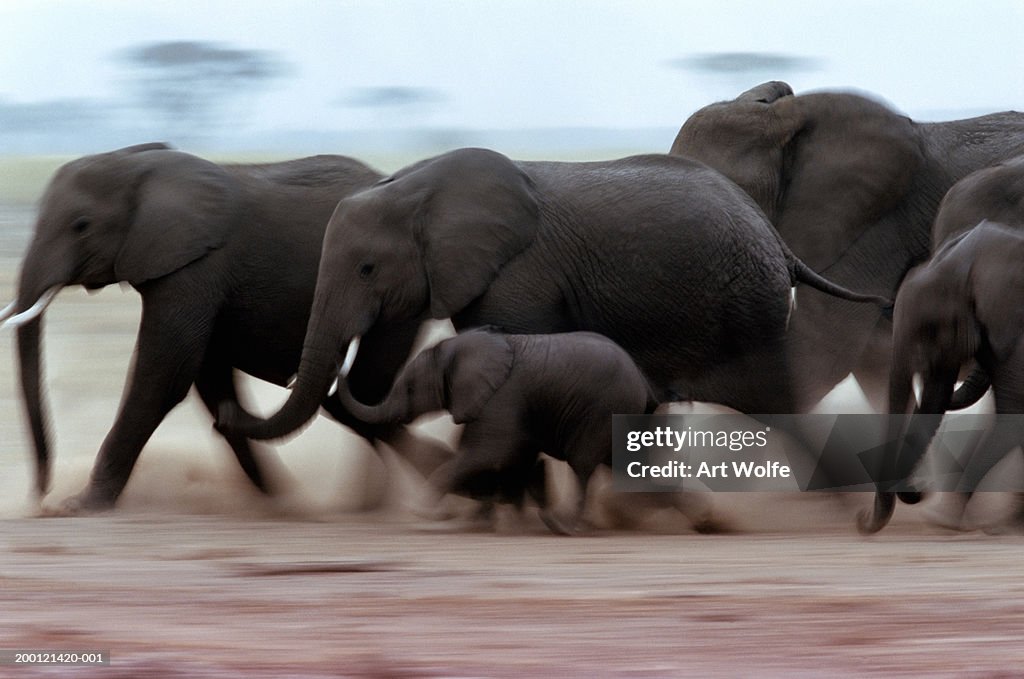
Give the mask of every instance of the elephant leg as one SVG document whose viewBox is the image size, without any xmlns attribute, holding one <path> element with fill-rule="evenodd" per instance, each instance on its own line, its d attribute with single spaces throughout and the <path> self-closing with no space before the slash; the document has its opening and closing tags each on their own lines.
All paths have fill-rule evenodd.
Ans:
<svg viewBox="0 0 1024 679">
<path fill-rule="evenodd" d="M 477 500 L 486 506 L 501 501 L 521 505 L 526 492 L 535 493 L 530 487 L 539 482 L 535 460 L 538 454 L 536 446 L 515 427 L 497 418 L 485 416 L 465 425 L 457 456 L 443 464 L 429 477 L 430 485 L 436 490 L 439 500 L 450 493 Z M 501 413 L 500 418 L 508 417 L 505 413 Z"/>
<path fill-rule="evenodd" d="M 551 532 L 562 535 L 578 535 L 584 527 L 583 518 L 587 503 L 589 485 L 593 474 L 602 463 L 610 463 L 612 455 L 611 451 L 612 427 L 611 418 L 606 415 L 598 415 L 575 430 L 564 444 L 563 455 L 553 455 L 565 459 L 574 473 L 577 484 L 577 498 L 571 513 L 566 517 L 559 516 L 552 510 L 542 508 L 541 517 Z"/>
<path fill-rule="evenodd" d="M 180 296 L 190 296 L 179 290 L 169 299 L 159 294 L 156 299 L 143 298 L 143 312 L 133 365 L 116 419 L 101 447 L 88 485 L 81 493 L 65 502 L 61 511 L 70 513 L 108 509 L 114 505 L 124 488 L 144 446 L 169 411 L 184 399 L 199 371 L 212 331 L 212 315 L 186 317 L 180 310 L 182 303 Z"/>
<path fill-rule="evenodd" d="M 560 516 L 555 512 L 547 508 L 541 509 L 540 516 L 545 525 L 554 533 L 558 535 L 572 536 L 581 534 L 584 526 L 583 521 L 583 515 L 586 507 L 589 483 L 595 469 L 592 465 L 583 467 L 570 465 L 575 473 L 577 484 L 577 498 L 571 513 L 566 517 Z"/>
<path fill-rule="evenodd" d="M 858 513 L 857 520 L 858 531 L 864 535 L 876 533 L 888 523 L 894 511 L 896 496 L 893 492 L 879 492 L 875 493 L 872 511 L 863 510 Z"/>
<path fill-rule="evenodd" d="M 543 458 L 538 458 L 530 474 L 527 484 L 526 492 L 533 500 L 541 510 L 548 508 L 550 500 L 548 493 L 547 482 L 547 460 Z"/>
<path fill-rule="evenodd" d="M 215 419 L 219 405 L 222 401 L 239 401 L 234 381 L 233 371 L 230 363 L 212 360 L 208 358 L 201 368 L 195 382 L 197 392 L 208 411 Z M 257 489 L 264 494 L 271 495 L 274 491 L 273 485 L 262 468 L 258 459 L 269 452 L 261 448 L 258 455 L 254 449 L 255 444 L 243 436 L 236 434 L 228 434 L 220 432 L 230 446 L 242 470 Z"/>
<path fill-rule="evenodd" d="M 934 370 L 925 379 L 920 404 L 906 426 L 906 432 L 894 431 L 890 433 L 890 442 L 883 461 L 885 466 L 876 494 L 872 512 L 863 511 L 858 514 L 858 530 L 863 534 L 875 533 L 887 525 L 893 514 L 897 497 L 906 504 L 917 504 L 925 495 L 910 482 L 910 478 L 928 449 L 933 438 L 950 403 L 958 370 Z"/>
<path fill-rule="evenodd" d="M 909 479 L 928 450 L 941 421 L 949 406 L 958 373 L 958 369 L 948 369 L 934 372 L 926 377 L 923 385 L 920 405 L 911 421 L 896 460 L 896 479 L 905 489 L 898 492 L 898 497 L 905 503 L 914 504 L 922 499 L 922 494 L 910 483 Z"/>
<path fill-rule="evenodd" d="M 1024 424 L 1019 421 L 1024 418 L 1024 337 L 1021 337 L 1015 350 L 999 371 L 997 396 L 998 400 L 999 412 L 1018 416 L 1018 434 L 1017 441 L 1024 451 Z M 1008 529 L 1018 533 L 1024 533 L 1024 480 L 1018 480 L 1017 488 L 1013 493 L 1014 510 L 1007 522 Z"/>
<path fill-rule="evenodd" d="M 990 372 L 995 375 L 993 384 L 997 413 L 995 424 L 975 449 L 966 464 L 957 489 L 964 493 L 968 502 L 988 472 L 1010 452 L 1019 446 L 1024 447 L 1024 365 L 1024 338 L 1016 353 L 1020 357 Z M 1024 514 L 1018 505 L 1010 527 L 1017 530 L 1021 527 Z M 1012 483 L 1018 504 L 1020 500 L 1020 479 Z"/>
</svg>

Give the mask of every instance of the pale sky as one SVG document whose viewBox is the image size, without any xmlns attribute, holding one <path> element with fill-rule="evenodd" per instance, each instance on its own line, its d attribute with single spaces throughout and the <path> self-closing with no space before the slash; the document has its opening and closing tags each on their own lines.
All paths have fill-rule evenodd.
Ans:
<svg viewBox="0 0 1024 679">
<path fill-rule="evenodd" d="M 353 88 L 391 86 L 426 88 L 442 92 L 444 100 L 409 110 L 400 122 L 447 127 L 490 128 L 582 126 L 613 127 L 674 127 L 703 103 L 730 97 L 773 74 L 716 78 L 668 66 L 669 61 L 697 53 L 768 51 L 821 60 L 819 69 L 782 75 L 798 90 L 852 88 L 873 92 L 914 117 L 935 117 L 949 111 L 982 112 L 1024 107 L 1024 2 L 1020 0 L 935 1 L 853 0 L 702 1 L 656 0 L 437 0 L 3 0 L 0 4 L 0 102 L 26 103 L 65 98 L 124 98 L 128 73 L 113 56 L 118 50 L 142 43 L 177 40 L 217 41 L 234 48 L 269 50 L 292 65 L 292 73 L 259 96 L 251 124 L 274 129 L 346 129 L 393 123 L 378 112 L 337 105 Z"/>
</svg>

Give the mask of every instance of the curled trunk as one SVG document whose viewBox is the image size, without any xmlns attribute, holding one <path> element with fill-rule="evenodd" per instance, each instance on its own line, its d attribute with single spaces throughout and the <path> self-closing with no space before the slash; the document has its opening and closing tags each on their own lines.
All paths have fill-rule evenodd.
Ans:
<svg viewBox="0 0 1024 679">
<path fill-rule="evenodd" d="M 423 414 L 444 409 L 443 392 L 440 373 L 436 365 L 436 349 L 429 349 L 422 352 L 404 367 L 396 378 L 387 396 L 378 405 L 369 405 L 361 402 L 353 396 L 345 382 L 339 387 L 339 398 L 347 410 L 360 420 L 373 424 L 387 424 L 408 423 Z"/>
<path fill-rule="evenodd" d="M 249 438 L 261 440 L 281 438 L 301 428 L 311 420 L 319 408 L 337 374 L 337 352 L 306 346 L 303 351 L 294 386 L 287 400 L 278 412 L 265 420 L 243 410 L 234 402 L 226 402 L 221 405 L 218 415 L 218 428 L 234 433 L 239 433 Z"/>
<path fill-rule="evenodd" d="M 404 422 L 409 409 L 409 400 L 407 392 L 403 389 L 397 389 L 400 384 L 400 378 L 386 397 L 378 405 L 367 405 L 354 397 L 348 387 L 347 382 L 343 381 L 339 384 L 338 396 L 343 406 L 358 419 L 364 422 L 372 424 L 380 424 Z"/>
<path fill-rule="evenodd" d="M 967 408 L 976 404 L 987 392 L 991 386 L 991 379 L 986 370 L 976 362 L 965 380 L 955 391 L 949 405 L 949 410 L 958 410 Z"/>
</svg>

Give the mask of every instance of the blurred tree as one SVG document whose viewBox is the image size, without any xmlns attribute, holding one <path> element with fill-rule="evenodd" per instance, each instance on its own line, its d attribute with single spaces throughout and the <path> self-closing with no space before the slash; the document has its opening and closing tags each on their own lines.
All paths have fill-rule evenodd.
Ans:
<svg viewBox="0 0 1024 679">
<path fill-rule="evenodd" d="M 718 97 L 731 98 L 759 83 L 770 80 L 786 80 L 794 73 L 818 70 L 821 66 L 821 59 L 786 54 L 762 52 L 721 52 L 697 54 L 670 60 L 667 64 L 674 68 L 695 72 L 709 81 L 713 94 Z"/>
<path fill-rule="evenodd" d="M 283 76 L 289 67 L 271 52 L 230 48 L 215 43 L 186 41 L 147 44 L 129 48 L 118 53 L 118 58 L 136 70 L 139 97 L 145 107 L 157 112 L 170 132 L 187 136 L 202 135 L 214 129 L 229 112 L 236 117 L 245 115 L 244 106 L 231 106 L 252 94 L 272 79 Z"/>
<path fill-rule="evenodd" d="M 444 94 L 435 89 L 409 86 L 377 86 L 352 88 L 334 102 L 344 107 L 370 109 L 376 123 L 380 125 L 382 117 L 385 126 L 402 127 L 424 127 L 434 106 L 446 99 Z"/>
<path fill-rule="evenodd" d="M 436 153 L 460 146 L 461 135 L 453 130 L 440 129 L 431 124 L 431 117 L 448 98 L 444 92 L 431 88 L 395 85 L 351 88 L 334 100 L 334 104 L 348 108 L 364 110 L 367 114 L 362 124 L 369 127 L 390 129 L 392 144 L 425 153 Z"/>
</svg>

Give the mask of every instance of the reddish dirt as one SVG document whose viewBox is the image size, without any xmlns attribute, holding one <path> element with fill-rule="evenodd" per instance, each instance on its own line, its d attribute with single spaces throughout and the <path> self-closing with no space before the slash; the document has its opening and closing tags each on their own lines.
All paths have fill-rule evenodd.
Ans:
<svg viewBox="0 0 1024 679">
<path fill-rule="evenodd" d="M 790 533 L 756 533 L 710 536 L 688 534 L 601 532 L 589 537 L 557 538 L 533 522 L 496 533 L 452 533 L 391 514 L 339 516 L 323 521 L 122 512 L 102 517 L 3 521 L 0 557 L 3 608 L 0 637 L 6 649 L 95 649 L 110 652 L 110 667 L 85 669 L 0 667 L 0 676 L 168 677 L 613 676 L 1017 676 L 1024 658 L 1024 585 L 1020 580 L 1020 539 L 939 534 L 910 523 L 868 540 L 832 525 Z"/>
<path fill-rule="evenodd" d="M 704 537 L 689 532 L 676 515 L 660 513 L 635 532 L 602 530 L 583 538 L 549 536 L 533 515 L 520 523 L 503 516 L 496 533 L 467 532 L 418 520 L 403 508 L 416 503 L 415 486 L 387 468 L 366 448 L 324 421 L 278 449 L 293 490 L 275 504 L 257 497 L 244 485 L 227 449 L 212 434 L 209 417 L 191 399 L 166 421 L 145 451 L 116 512 L 96 517 L 33 519 L 28 439 L 23 428 L 12 362 L 0 366 L 0 649 L 92 649 L 110 652 L 111 665 L 98 668 L 0 666 L 0 677 L 403 677 L 622 676 L 626 677 L 1021 676 L 1024 659 L 1024 590 L 1020 537 L 946 534 L 921 523 L 922 507 L 900 507 L 893 525 L 870 540 L 855 535 L 853 516 L 870 498 L 754 494 L 713 497 L 719 512 L 737 532 Z M 80 488 L 116 411 L 138 321 L 138 296 L 112 289 L 91 298 L 78 290 L 64 291 L 47 314 L 47 372 L 57 459 L 49 507 Z M 378 495 L 391 478 L 391 509 L 370 514 L 347 511 Z M 252 385 L 264 409 L 281 398 L 280 390 Z M 7 261 L 5 284 L 12 291 L 16 260 Z M 426 426 L 443 437 L 451 430 L 442 419 Z"/>
</svg>

